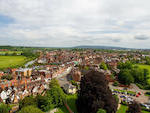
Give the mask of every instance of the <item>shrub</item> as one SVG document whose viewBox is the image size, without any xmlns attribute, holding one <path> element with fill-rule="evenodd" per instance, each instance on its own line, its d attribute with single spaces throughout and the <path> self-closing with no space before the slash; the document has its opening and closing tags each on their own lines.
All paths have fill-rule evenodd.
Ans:
<svg viewBox="0 0 150 113">
<path fill-rule="evenodd" d="M 33 106 L 37 106 L 37 102 L 36 99 L 31 96 L 27 97 L 24 98 L 24 99 L 19 102 L 19 109 L 20 109 L 27 106 L 32 105 Z"/>
<path fill-rule="evenodd" d="M 102 109 L 98 109 L 97 113 L 106 113 L 106 110 Z"/>
<path fill-rule="evenodd" d="M 10 108 L 11 109 L 8 105 L 1 103 L 0 106 L 0 113 L 9 113 Z"/>
<path fill-rule="evenodd" d="M 18 112 L 21 113 L 45 113 L 43 112 L 39 109 L 34 106 L 27 106 L 23 108 Z"/>
<path fill-rule="evenodd" d="M 114 86 L 118 86 L 119 84 L 118 80 L 117 82 L 116 80 L 113 84 Z"/>
<path fill-rule="evenodd" d="M 13 79 L 12 75 L 3 75 L 1 78 L 1 79 L 12 80 Z"/>
</svg>

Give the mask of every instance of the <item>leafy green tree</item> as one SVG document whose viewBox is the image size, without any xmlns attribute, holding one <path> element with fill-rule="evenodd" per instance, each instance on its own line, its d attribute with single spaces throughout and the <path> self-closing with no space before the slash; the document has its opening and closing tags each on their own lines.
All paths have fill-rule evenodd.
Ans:
<svg viewBox="0 0 150 113">
<path fill-rule="evenodd" d="M 118 80 L 117 82 L 116 80 L 113 84 L 114 86 L 118 86 L 119 84 Z"/>
<path fill-rule="evenodd" d="M 149 70 L 147 69 L 143 69 L 144 73 L 144 79 L 146 82 L 148 78 L 149 80 L 148 74 L 149 76 Z"/>
<path fill-rule="evenodd" d="M 36 98 L 38 108 L 39 108 L 43 111 L 45 112 L 51 109 L 52 107 L 53 109 L 52 105 L 53 106 L 51 103 L 51 101 L 49 101 L 48 97 L 39 95 L 37 95 Z"/>
<path fill-rule="evenodd" d="M 12 75 L 3 75 L 1 78 L 1 79 L 12 80 L 13 79 Z"/>
<path fill-rule="evenodd" d="M 49 85 L 49 87 L 50 89 L 54 87 L 60 87 L 59 82 L 58 84 L 58 80 L 54 79 L 52 79 Z"/>
<path fill-rule="evenodd" d="M 30 96 L 26 97 L 22 100 L 19 102 L 19 109 L 20 109 L 29 105 L 36 106 L 37 106 L 37 104 L 36 100 L 33 96 Z"/>
<path fill-rule="evenodd" d="M 118 67 L 120 69 L 132 69 L 132 67 L 133 67 L 131 62 L 129 61 L 128 61 L 124 63 L 123 62 L 119 62 Z"/>
<path fill-rule="evenodd" d="M 118 80 L 122 83 L 126 85 L 131 85 L 129 84 L 134 82 L 134 79 L 132 75 L 131 74 L 130 70 L 126 69 L 125 70 L 121 70 L 118 76 Z"/>
<path fill-rule="evenodd" d="M 19 112 L 20 113 L 45 113 L 43 112 L 38 108 L 37 108 L 34 106 L 25 106 L 27 107 L 23 107 Z"/>
<path fill-rule="evenodd" d="M 104 63 L 106 62 L 102 62 L 100 65 L 100 68 L 106 70 L 108 69 L 106 64 Z"/>
<path fill-rule="evenodd" d="M 60 87 L 52 87 L 47 93 L 47 95 L 49 99 L 49 101 L 55 106 L 53 107 L 58 107 L 62 106 L 65 99 L 65 95 L 63 91 Z"/>
<path fill-rule="evenodd" d="M 65 94 L 59 84 L 57 80 L 56 79 L 52 79 L 49 85 L 50 90 L 47 91 L 47 95 L 46 95 L 48 98 L 49 103 L 50 103 L 55 107 L 57 107 L 62 106 L 65 99 Z"/>
<path fill-rule="evenodd" d="M 98 109 L 97 113 L 106 113 L 106 110 L 102 109 Z"/>
<path fill-rule="evenodd" d="M 0 106 L 0 113 L 9 113 L 10 108 L 11 109 L 8 105 L 1 103 Z"/>
<path fill-rule="evenodd" d="M 147 81 L 145 81 L 144 72 L 144 70 L 140 68 L 135 68 L 131 70 L 131 73 L 134 78 L 135 83 L 143 83 L 141 84 L 145 83 L 146 85 Z"/>
<path fill-rule="evenodd" d="M 117 95 L 113 95 L 115 98 L 117 102 L 118 103 L 119 103 L 119 99 Z"/>
</svg>

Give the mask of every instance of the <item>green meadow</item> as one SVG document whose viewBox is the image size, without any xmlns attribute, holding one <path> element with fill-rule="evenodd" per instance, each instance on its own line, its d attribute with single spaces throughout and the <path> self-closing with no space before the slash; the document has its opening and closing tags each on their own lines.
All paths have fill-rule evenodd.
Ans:
<svg viewBox="0 0 150 113">
<path fill-rule="evenodd" d="M 10 68 L 8 67 L 12 68 L 19 67 L 19 66 L 23 66 L 29 59 L 27 57 L 23 56 L 0 56 L 0 68 L 1 70 L 6 68 Z"/>
</svg>

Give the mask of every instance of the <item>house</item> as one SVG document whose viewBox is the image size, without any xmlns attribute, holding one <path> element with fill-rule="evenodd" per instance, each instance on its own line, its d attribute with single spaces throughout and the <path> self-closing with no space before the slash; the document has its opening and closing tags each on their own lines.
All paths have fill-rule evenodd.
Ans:
<svg viewBox="0 0 150 113">
<path fill-rule="evenodd" d="M 28 77 L 31 76 L 32 72 L 32 69 L 26 68 L 23 69 L 23 68 L 16 70 L 15 74 L 16 72 L 16 75 L 19 75 L 27 77 L 28 75 Z"/>
<path fill-rule="evenodd" d="M 71 84 L 66 83 L 66 84 L 63 85 L 63 88 L 67 94 L 75 94 L 77 90 L 76 87 Z"/>
</svg>

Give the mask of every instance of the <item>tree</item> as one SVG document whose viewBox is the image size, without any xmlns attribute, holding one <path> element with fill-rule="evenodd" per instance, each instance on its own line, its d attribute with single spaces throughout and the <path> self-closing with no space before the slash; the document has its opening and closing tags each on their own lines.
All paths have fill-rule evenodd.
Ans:
<svg viewBox="0 0 150 113">
<path fill-rule="evenodd" d="M 27 106 L 23 108 L 18 112 L 21 113 L 45 113 L 43 112 L 38 108 L 37 108 L 34 106 Z"/>
<path fill-rule="evenodd" d="M 52 79 L 49 85 L 49 87 L 50 89 L 54 87 L 60 87 L 58 81 L 59 80 L 53 79 Z"/>
<path fill-rule="evenodd" d="M 109 89 L 108 82 L 105 77 L 104 74 L 97 71 L 92 70 L 90 71 L 82 77 L 80 87 L 80 89 L 78 93 L 78 98 L 76 102 L 78 111 L 80 113 L 95 113 L 97 112 L 99 108 L 105 109 L 107 112 L 108 113 L 115 113 L 117 111 L 117 107 L 118 105 L 115 99 L 112 94 L 111 90 Z"/>
<path fill-rule="evenodd" d="M 50 103 L 54 106 L 52 107 L 57 107 L 62 106 L 65 99 L 65 94 L 62 89 L 59 85 L 58 81 L 56 79 L 52 79 L 49 85 L 50 90 L 47 91 L 47 95 L 45 96 L 47 96 L 49 100 L 49 104 Z"/>
<path fill-rule="evenodd" d="M 120 69 L 132 69 L 132 63 L 129 61 L 125 62 L 126 63 L 119 62 L 118 67 Z"/>
<path fill-rule="evenodd" d="M 144 70 L 140 68 L 135 68 L 131 70 L 131 73 L 134 78 L 135 82 L 138 83 L 146 83 L 148 81 L 145 81 L 144 72 Z"/>
<path fill-rule="evenodd" d="M 9 113 L 10 107 L 8 105 L 1 103 L 0 106 L 0 113 Z"/>
<path fill-rule="evenodd" d="M 51 106 L 52 107 L 51 103 L 48 99 L 48 97 L 39 95 L 37 95 L 36 98 L 38 108 L 42 109 L 41 110 L 45 112 L 49 110 L 50 110 Z"/>
<path fill-rule="evenodd" d="M 146 82 L 148 78 L 149 80 L 148 74 L 149 76 L 149 70 L 147 69 L 143 69 L 144 73 L 144 79 Z"/>
<path fill-rule="evenodd" d="M 54 87 L 50 89 L 47 93 L 48 99 L 49 97 L 49 102 L 50 102 L 55 106 L 53 107 L 58 107 L 62 106 L 65 99 L 65 95 L 63 91 L 60 87 Z"/>
<path fill-rule="evenodd" d="M 106 113 L 106 110 L 102 109 L 98 109 L 97 113 Z"/>
<path fill-rule="evenodd" d="M 29 105 L 36 106 L 37 106 L 37 104 L 36 99 L 31 96 L 27 96 L 29 97 L 26 97 L 22 100 L 19 102 L 19 109 L 20 109 Z"/>
<path fill-rule="evenodd" d="M 108 69 L 106 64 L 103 62 L 100 64 L 100 68 L 106 70 Z"/>
<path fill-rule="evenodd" d="M 128 110 L 127 109 L 126 113 L 142 113 L 141 110 L 141 106 L 139 104 L 139 102 L 138 104 L 135 100 L 131 105 L 130 103 Z"/>
<path fill-rule="evenodd" d="M 122 83 L 126 85 L 131 85 L 129 84 L 134 82 L 134 79 L 132 75 L 131 74 L 130 70 L 126 69 L 125 70 L 121 70 L 118 76 L 118 80 Z"/>
<path fill-rule="evenodd" d="M 12 80 L 13 79 L 12 75 L 3 75 L 1 78 L 1 79 Z"/>
</svg>

